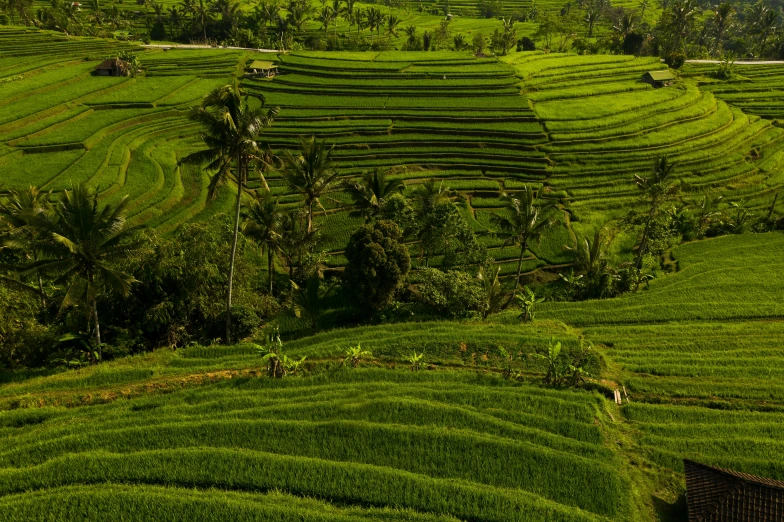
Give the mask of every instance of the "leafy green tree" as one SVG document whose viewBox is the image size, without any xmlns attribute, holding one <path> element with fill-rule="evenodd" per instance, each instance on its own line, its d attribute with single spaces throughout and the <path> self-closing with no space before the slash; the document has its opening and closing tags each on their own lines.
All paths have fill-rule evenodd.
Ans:
<svg viewBox="0 0 784 522">
<path fill-rule="evenodd" d="M 400 243 L 401 233 L 397 225 L 388 221 L 379 221 L 371 225 L 365 225 L 352 235 L 345 250 L 347 261 L 344 277 L 346 287 L 356 303 L 364 310 L 370 312 L 377 311 L 387 305 L 393 299 L 395 291 L 399 288 L 410 267 L 410 258 L 407 248 Z"/>
<path fill-rule="evenodd" d="M 267 255 L 268 281 L 268 290 L 271 296 L 273 292 L 273 285 L 274 265 L 273 261 L 275 253 L 279 250 L 282 237 L 281 233 L 282 225 L 282 213 L 278 204 L 279 198 L 273 198 L 270 192 L 260 192 L 245 214 L 245 222 L 243 228 L 243 234 L 254 241 L 266 251 Z"/>
<path fill-rule="evenodd" d="M 335 189 L 338 183 L 339 172 L 335 169 L 331 157 L 333 147 L 327 147 L 324 141 L 319 141 L 312 135 L 309 139 L 300 138 L 300 151 L 296 155 L 287 150 L 283 158 L 283 163 L 280 173 L 291 189 L 303 195 L 305 207 L 307 214 L 307 233 L 313 233 L 313 205 L 318 205 L 323 209 L 320 198 Z"/>
<path fill-rule="evenodd" d="M 355 209 L 349 214 L 354 217 L 364 217 L 365 221 L 368 221 L 374 217 L 384 203 L 385 199 L 394 194 L 402 192 L 404 188 L 403 182 L 399 180 L 388 180 L 385 172 L 376 168 L 369 172 L 364 172 L 359 181 L 354 180 L 346 182 L 345 186 L 352 199 Z"/>
<path fill-rule="evenodd" d="M 204 165 L 207 171 L 213 172 L 208 187 L 208 195 L 210 199 L 215 199 L 220 188 L 233 180 L 237 188 L 234 221 L 234 234 L 228 269 L 228 282 L 226 296 L 226 328 L 224 340 L 227 345 L 231 340 L 232 294 L 237 245 L 240 223 L 242 196 L 250 171 L 257 166 L 265 155 L 263 148 L 258 141 L 264 129 L 271 125 L 278 112 L 277 108 L 266 110 L 250 106 L 248 98 L 236 84 L 216 88 L 205 97 L 200 107 L 194 108 L 190 115 L 191 120 L 201 124 L 203 130 L 200 135 L 207 148 L 189 155 L 182 159 L 182 163 Z M 266 187 L 266 182 L 262 173 L 262 181 Z"/>
<path fill-rule="evenodd" d="M 519 194 L 504 194 L 502 198 L 503 208 L 503 213 L 494 212 L 490 215 L 491 223 L 499 229 L 498 235 L 504 239 L 504 246 L 515 245 L 520 246 L 516 276 L 512 292 L 516 291 L 521 276 L 522 262 L 530 241 L 539 239 L 554 225 L 556 208 L 552 203 L 541 203 L 531 185 L 526 185 Z"/>
<path fill-rule="evenodd" d="M 81 184 L 71 190 L 65 190 L 51 213 L 42 212 L 28 216 L 25 220 L 38 231 L 41 259 L 30 264 L 28 272 L 45 274 L 54 277 L 55 284 L 65 286 L 65 293 L 60 309 L 64 310 L 74 305 L 86 311 L 92 322 L 95 346 L 101 350 L 101 337 L 97 301 L 108 289 L 126 298 L 136 278 L 112 266 L 130 256 L 141 244 L 132 238 L 134 231 L 127 226 L 125 215 L 127 196 L 113 209 L 111 205 L 100 206 L 98 193 Z"/>
<path fill-rule="evenodd" d="M 445 272 L 434 268 L 426 268 L 416 272 L 418 278 L 420 282 L 416 288 L 416 294 L 420 302 L 431 308 L 440 315 L 454 318 L 468 316 L 475 312 L 483 312 L 486 306 L 487 301 L 482 282 L 467 272 L 451 270 Z"/>
<path fill-rule="evenodd" d="M 417 228 L 417 213 L 406 197 L 399 193 L 394 193 L 383 201 L 376 215 L 376 219 L 390 221 L 396 223 L 405 237 L 416 232 Z"/>
<path fill-rule="evenodd" d="M 486 255 L 486 249 L 478 244 L 473 231 L 464 218 L 457 206 L 450 202 L 437 204 L 428 214 L 424 215 L 418 223 L 417 235 L 421 242 L 421 255 L 424 266 L 428 266 L 431 258 L 437 255 L 443 255 L 442 268 L 463 267 L 482 263 Z"/>
</svg>

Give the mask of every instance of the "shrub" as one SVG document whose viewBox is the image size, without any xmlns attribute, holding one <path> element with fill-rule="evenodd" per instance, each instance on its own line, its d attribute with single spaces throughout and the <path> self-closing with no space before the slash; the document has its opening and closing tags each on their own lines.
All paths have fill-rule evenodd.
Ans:
<svg viewBox="0 0 784 522">
<path fill-rule="evenodd" d="M 665 63 L 670 67 L 674 69 L 679 69 L 684 65 L 686 58 L 684 54 L 678 53 L 672 53 L 664 58 Z"/>
<path fill-rule="evenodd" d="M 451 317 L 459 317 L 471 315 L 472 312 L 482 312 L 487 305 L 487 298 L 481 281 L 465 272 L 452 270 L 446 272 L 436 269 L 429 268 L 420 272 L 421 276 L 421 283 L 418 288 L 418 300 L 424 304 L 434 309 L 437 313 Z"/>
<path fill-rule="evenodd" d="M 529 37 L 526 36 L 517 41 L 517 51 L 535 51 L 536 47 L 535 42 Z"/>
</svg>

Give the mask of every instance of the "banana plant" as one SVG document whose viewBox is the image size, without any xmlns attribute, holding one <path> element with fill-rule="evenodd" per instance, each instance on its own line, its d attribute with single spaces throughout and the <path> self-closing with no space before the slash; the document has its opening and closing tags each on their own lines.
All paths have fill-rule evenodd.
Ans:
<svg viewBox="0 0 784 522">
<path fill-rule="evenodd" d="M 423 365 L 424 352 L 418 354 L 415 352 L 413 352 L 407 356 L 406 359 L 410 364 L 411 371 L 420 371 Z"/>
<path fill-rule="evenodd" d="M 534 354 L 534 356 L 545 361 L 547 365 L 547 372 L 544 378 L 544 383 L 553 386 L 562 386 L 565 382 L 567 366 L 561 356 L 562 346 L 560 342 L 556 342 L 551 338 L 548 344 L 548 348 L 546 354 Z"/>
<path fill-rule="evenodd" d="M 347 366 L 349 365 L 353 368 L 357 368 L 363 358 L 372 356 L 371 352 L 367 350 L 362 350 L 360 342 L 356 346 L 348 348 L 345 353 L 346 356 L 343 361 L 343 364 Z"/>
<path fill-rule="evenodd" d="M 535 309 L 536 305 L 544 301 L 544 298 L 536 298 L 535 294 L 531 289 L 524 285 L 522 294 L 516 294 L 516 299 L 521 309 L 521 314 L 517 317 L 521 322 L 534 321 Z"/>
</svg>

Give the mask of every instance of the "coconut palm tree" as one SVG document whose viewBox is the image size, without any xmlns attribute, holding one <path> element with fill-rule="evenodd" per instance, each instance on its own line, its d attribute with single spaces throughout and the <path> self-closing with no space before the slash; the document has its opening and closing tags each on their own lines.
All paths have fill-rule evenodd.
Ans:
<svg viewBox="0 0 784 522">
<path fill-rule="evenodd" d="M 304 227 L 301 212 L 297 211 L 290 211 L 280 215 L 280 238 L 278 242 L 278 247 L 288 266 L 289 270 L 289 279 L 293 280 L 293 273 L 295 262 L 301 261 L 302 254 L 316 243 L 317 239 L 317 235 L 315 231 L 307 232 Z"/>
<path fill-rule="evenodd" d="M 27 273 L 42 273 L 55 277 L 55 284 L 66 286 L 66 290 L 60 309 L 62 311 L 75 305 L 87 311 L 93 326 L 94 340 L 100 354 L 101 340 L 97 301 L 106 288 L 126 297 L 132 284 L 136 281 L 133 276 L 112 267 L 113 263 L 128 257 L 141 244 L 131 238 L 135 231 L 127 226 L 125 211 L 128 200 L 126 195 L 115 208 L 109 205 L 100 206 L 97 192 L 82 184 L 70 190 L 64 191 L 59 201 L 55 204 L 51 213 L 40 212 L 26 216 L 26 222 L 38 231 L 42 259 L 29 265 Z"/>
<path fill-rule="evenodd" d="M 401 21 L 399 18 L 393 15 L 389 15 L 386 19 L 387 22 L 386 31 L 388 39 L 388 43 L 390 41 L 392 36 L 398 38 L 398 28 Z"/>
<path fill-rule="evenodd" d="M 331 6 L 325 5 L 320 12 L 318 16 L 318 21 L 320 21 L 324 30 L 326 38 L 328 29 L 333 20 L 336 20 L 337 14 Z"/>
<path fill-rule="evenodd" d="M 268 270 L 268 288 L 271 296 L 273 289 L 273 261 L 274 253 L 279 249 L 282 227 L 282 214 L 278 205 L 279 198 L 273 198 L 269 192 L 261 192 L 246 212 L 243 234 L 257 243 L 267 252 Z"/>
<path fill-rule="evenodd" d="M 28 218 L 51 212 L 50 193 L 42 193 L 38 188 L 31 186 L 25 190 L 10 189 L 5 202 L 0 202 L 0 222 L 5 222 L 8 226 L 9 230 L 3 245 L 20 251 L 34 263 L 39 261 L 41 247 L 39 243 L 41 239 L 38 229 L 29 223 Z M 36 270 L 36 277 L 42 306 L 46 306 L 46 296 L 43 289 L 43 283 L 40 270 Z"/>
<path fill-rule="evenodd" d="M 384 171 L 375 168 L 370 172 L 364 172 L 360 181 L 352 180 L 344 185 L 352 198 L 355 208 L 349 215 L 356 217 L 364 217 L 366 222 L 373 217 L 379 209 L 383 203 L 384 199 L 396 193 L 402 192 L 404 188 L 403 182 L 399 180 L 388 180 Z"/>
<path fill-rule="evenodd" d="M 540 239 L 545 232 L 551 228 L 554 222 L 555 206 L 551 203 L 541 203 L 531 185 L 526 185 L 518 195 L 504 194 L 502 198 L 504 214 L 493 212 L 490 218 L 491 222 L 499 229 L 498 236 L 505 238 L 504 247 L 513 244 L 520 247 L 516 276 L 512 293 L 514 294 L 519 283 L 521 272 L 523 257 L 530 241 Z"/>
<path fill-rule="evenodd" d="M 638 269 L 642 268 L 643 257 L 649 250 L 649 236 L 656 217 L 660 211 L 664 203 L 673 198 L 679 190 L 678 186 L 671 182 L 671 175 L 675 167 L 674 163 L 669 162 L 668 157 L 664 156 L 656 159 L 650 176 L 646 178 L 638 175 L 634 176 L 636 185 L 649 206 L 648 211 L 643 219 L 643 228 L 637 243 L 637 256 L 635 265 Z"/>
<path fill-rule="evenodd" d="M 300 138 L 300 151 L 296 154 L 286 151 L 284 156 L 280 173 L 291 189 L 303 195 L 305 199 L 305 206 L 307 213 L 307 233 L 313 232 L 313 205 L 318 205 L 323 209 L 320 199 L 323 195 L 333 190 L 337 185 L 339 173 L 334 169 L 331 157 L 333 147 L 327 147 L 324 141 L 319 141 L 312 135 L 310 138 Z"/>
<path fill-rule="evenodd" d="M 231 308 L 234 268 L 240 221 L 242 195 L 250 170 L 258 167 L 265 153 L 258 141 L 264 129 L 271 125 L 278 112 L 277 108 L 266 110 L 251 107 L 247 98 L 236 83 L 215 89 L 204 98 L 201 106 L 193 109 L 190 116 L 191 120 L 201 124 L 203 129 L 200 135 L 207 148 L 189 155 L 180 161 L 186 164 L 206 165 L 206 169 L 212 173 L 208 187 L 209 199 L 215 199 L 221 187 L 230 182 L 234 182 L 237 187 L 233 236 L 228 271 L 228 283 L 226 299 L 226 325 L 225 342 L 229 344 L 231 336 Z M 263 174 L 261 174 L 263 185 L 268 188 Z"/>
<path fill-rule="evenodd" d="M 434 179 L 430 179 L 416 188 L 413 194 L 413 199 L 418 218 L 422 219 L 425 216 L 431 213 L 436 206 L 442 203 L 455 200 L 456 194 L 448 188 L 442 181 L 437 181 Z"/>
</svg>

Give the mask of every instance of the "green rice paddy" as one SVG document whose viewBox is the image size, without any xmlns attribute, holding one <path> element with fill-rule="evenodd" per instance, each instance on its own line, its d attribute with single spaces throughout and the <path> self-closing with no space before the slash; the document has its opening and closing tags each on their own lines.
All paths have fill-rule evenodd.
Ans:
<svg viewBox="0 0 784 522">
<path fill-rule="evenodd" d="M 682 457 L 782 480 L 784 407 L 784 289 L 781 282 L 784 235 L 770 233 L 724 237 L 681 245 L 671 252 L 674 269 L 633 294 L 611 300 L 541 304 L 535 323 L 521 326 L 511 312 L 480 322 L 403 323 L 331 331 L 284 343 L 288 356 L 306 356 L 311 373 L 279 380 L 268 379 L 253 346 L 194 346 L 176 351 L 164 350 L 51 376 L 0 375 L 0 510 L 2 520 L 208 520 L 617 521 L 678 520 L 683 491 Z M 524 265 L 527 270 L 569 262 L 563 247 L 580 234 L 626 213 L 637 201 L 633 175 L 647 173 L 654 158 L 665 154 L 677 162 L 676 175 L 690 193 L 714 192 L 758 210 L 767 209 L 783 185 L 784 133 L 775 121 L 777 67 L 756 66 L 735 82 L 706 82 L 702 68 L 689 65 L 672 88 L 654 89 L 638 80 L 643 71 L 666 67 L 648 58 L 519 53 L 503 58 L 476 58 L 467 53 L 292 53 L 273 56 L 283 74 L 272 80 L 243 78 L 242 71 L 259 55 L 229 50 L 138 51 L 147 74 L 134 79 L 93 77 L 90 70 L 128 44 L 2 28 L 0 32 L 0 78 L 22 77 L 0 84 L 0 189 L 34 184 L 55 192 L 86 180 L 112 202 L 130 193 L 132 221 L 175 234 L 179 225 L 231 209 L 231 194 L 207 204 L 205 174 L 178 166 L 178 159 L 199 147 L 198 130 L 187 118 L 187 110 L 212 88 L 237 79 L 245 90 L 282 110 L 265 138 L 276 152 L 296 147 L 298 136 L 312 134 L 333 144 L 341 173 L 346 179 L 374 167 L 387 168 L 411 190 L 428 178 L 440 179 L 467 198 L 466 214 L 477 231 L 491 231 L 490 212 L 499 208 L 499 193 L 533 182 L 564 211 L 564 219 L 549 239 L 532 246 Z M 555 390 L 539 385 L 544 369 L 539 358 L 551 339 L 576 347 L 581 337 L 593 343 L 604 364 L 603 375 L 590 390 Z M 342 249 L 359 221 L 350 216 L 346 195 L 337 194 L 328 214 L 318 215 L 333 267 L 343 264 Z M 513 272 L 515 252 L 490 235 L 481 238 L 505 273 Z M 346 349 L 359 343 L 374 356 L 354 370 L 339 364 Z M 269 186 L 289 204 L 298 201 L 272 172 Z M 504 379 L 505 353 L 512 352 L 519 380 Z M 409 371 L 406 355 L 425 352 L 425 369 Z M 625 391 L 620 406 L 607 397 L 615 388 Z M 748 93 L 758 93 L 767 105 L 754 103 Z"/>
</svg>

